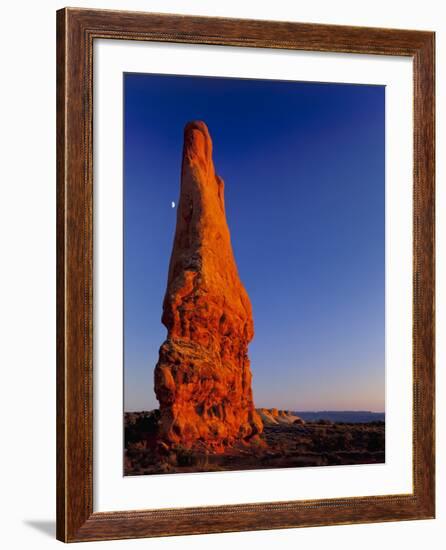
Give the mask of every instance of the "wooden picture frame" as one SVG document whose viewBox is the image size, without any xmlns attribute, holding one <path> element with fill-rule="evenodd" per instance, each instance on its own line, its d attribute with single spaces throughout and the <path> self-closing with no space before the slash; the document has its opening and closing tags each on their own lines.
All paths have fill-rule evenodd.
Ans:
<svg viewBox="0 0 446 550">
<path fill-rule="evenodd" d="M 432 32 L 171 15 L 65 8 L 57 13 L 57 539 L 68 542 L 253 530 L 433 518 L 435 509 L 434 406 L 434 36 Z M 391 56 L 407 56 L 413 60 L 414 123 L 413 244 L 413 493 L 408 494 L 216 506 L 192 508 L 106 512 L 93 512 L 93 266 L 93 150 L 92 143 L 93 43 L 97 38 L 116 40 L 133 40 L 330 52 L 342 52 Z"/>
</svg>

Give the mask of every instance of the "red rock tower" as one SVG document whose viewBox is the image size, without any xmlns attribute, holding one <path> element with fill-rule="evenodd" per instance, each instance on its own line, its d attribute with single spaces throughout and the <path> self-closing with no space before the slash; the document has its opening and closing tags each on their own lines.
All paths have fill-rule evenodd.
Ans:
<svg viewBox="0 0 446 550">
<path fill-rule="evenodd" d="M 155 369 L 155 390 L 161 412 L 160 437 L 167 444 L 180 444 L 188 448 L 199 445 L 219 452 L 236 441 L 246 440 L 262 431 L 263 424 L 254 407 L 251 385 L 252 376 L 247 350 L 254 333 L 250 300 L 239 278 L 231 244 L 225 212 L 223 179 L 216 175 L 212 158 L 212 142 L 206 125 L 200 121 L 188 123 L 185 128 L 180 197 L 177 214 L 176 230 L 169 268 L 167 288 L 163 304 L 162 321 L 168 331 L 167 338 L 160 348 L 159 359 Z"/>
</svg>

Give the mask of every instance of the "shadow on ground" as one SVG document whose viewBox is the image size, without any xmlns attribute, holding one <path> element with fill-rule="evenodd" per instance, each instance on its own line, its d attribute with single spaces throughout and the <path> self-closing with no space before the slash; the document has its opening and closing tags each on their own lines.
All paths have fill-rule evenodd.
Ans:
<svg viewBox="0 0 446 550">
<path fill-rule="evenodd" d="M 55 538 L 56 534 L 56 524 L 55 520 L 24 520 L 24 524 L 52 538 Z"/>
</svg>

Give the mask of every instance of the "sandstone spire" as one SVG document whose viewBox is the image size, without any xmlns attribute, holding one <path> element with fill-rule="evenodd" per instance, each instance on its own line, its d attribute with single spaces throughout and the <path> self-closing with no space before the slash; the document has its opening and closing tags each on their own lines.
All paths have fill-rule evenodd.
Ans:
<svg viewBox="0 0 446 550">
<path fill-rule="evenodd" d="M 212 158 L 212 142 L 206 125 L 200 121 L 188 123 L 185 128 L 180 197 L 177 214 L 176 230 L 169 269 L 167 289 L 163 304 L 162 321 L 168 331 L 167 338 L 160 348 L 159 359 L 155 369 L 155 390 L 161 413 L 160 436 L 165 442 L 190 447 L 198 445 L 220 451 L 237 440 L 245 440 L 262 431 L 264 425 L 255 410 L 252 397 L 250 364 L 247 353 L 249 344 L 254 334 L 250 300 L 239 278 L 231 244 L 225 212 L 223 179 L 216 175 Z"/>
</svg>

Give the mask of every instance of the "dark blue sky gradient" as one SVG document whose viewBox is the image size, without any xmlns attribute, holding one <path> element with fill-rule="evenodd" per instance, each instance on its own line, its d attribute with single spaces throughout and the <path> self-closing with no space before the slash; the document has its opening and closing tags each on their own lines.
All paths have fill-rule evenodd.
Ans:
<svg viewBox="0 0 446 550">
<path fill-rule="evenodd" d="M 381 86 L 313 83 L 136 74 L 124 75 L 125 97 L 124 195 L 124 264 L 125 410 L 151 409 L 158 405 L 153 391 L 153 371 L 166 331 L 160 321 L 176 217 L 171 201 L 178 203 L 183 132 L 186 121 L 197 119 L 207 122 L 213 141 L 216 171 L 225 181 L 225 202 L 234 251 L 240 275 L 253 304 L 255 337 L 249 348 L 256 406 L 311 410 L 384 410 L 384 137 L 385 89 Z"/>
</svg>

